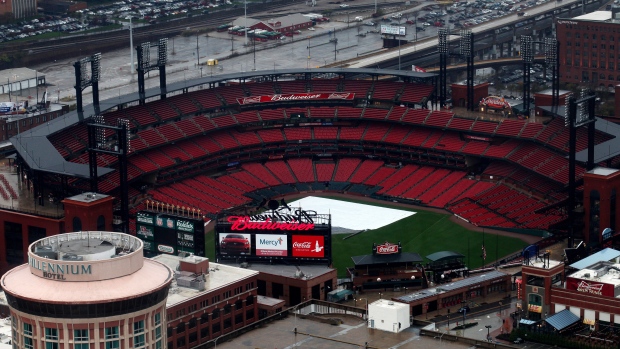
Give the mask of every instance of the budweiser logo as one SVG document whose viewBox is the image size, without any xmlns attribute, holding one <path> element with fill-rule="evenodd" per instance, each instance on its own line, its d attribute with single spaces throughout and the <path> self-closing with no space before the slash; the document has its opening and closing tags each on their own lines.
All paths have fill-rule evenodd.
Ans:
<svg viewBox="0 0 620 349">
<path fill-rule="evenodd" d="M 307 249 L 311 248 L 311 243 L 309 242 L 294 242 L 293 244 L 293 248 L 302 248 Z"/>
<path fill-rule="evenodd" d="M 597 295 L 602 295 L 602 292 L 603 284 L 591 284 L 585 281 L 581 281 L 578 285 L 577 287 L 577 291 L 581 292 L 594 294 Z"/>
<path fill-rule="evenodd" d="M 326 92 L 317 92 L 315 93 L 307 93 L 285 94 L 254 96 L 241 98 L 237 98 L 237 102 L 241 105 L 260 103 L 264 103 L 285 101 L 308 100 L 334 99 L 347 100 L 353 100 L 356 94 L 352 93 Z"/>
</svg>

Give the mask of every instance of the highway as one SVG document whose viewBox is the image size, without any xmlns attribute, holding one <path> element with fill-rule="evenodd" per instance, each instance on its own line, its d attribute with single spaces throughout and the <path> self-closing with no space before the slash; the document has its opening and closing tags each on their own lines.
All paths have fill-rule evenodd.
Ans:
<svg viewBox="0 0 620 349">
<path fill-rule="evenodd" d="M 374 54 L 356 58 L 344 62 L 340 62 L 335 66 L 351 68 L 374 67 L 378 66 L 382 62 L 398 59 L 398 56 L 405 56 L 423 52 L 431 49 L 434 51 L 438 44 L 438 37 L 433 37 L 411 44 L 405 46 L 401 46 L 400 51 L 396 49 L 385 50 Z M 561 8 L 564 8 L 576 4 L 581 5 L 582 0 L 565 0 L 560 3 L 553 1 L 531 8 L 527 10 L 528 17 L 519 17 L 517 13 L 513 13 L 499 19 L 483 23 L 468 28 L 472 33 L 477 34 L 483 33 L 509 25 L 513 25 L 519 22 L 532 19 L 541 14 Z M 460 39 L 460 35 L 449 35 L 448 41 L 452 43 Z M 603 2 L 599 0 L 586 1 L 586 4 Z M 460 31 L 453 29 L 451 33 L 455 34 Z"/>
</svg>

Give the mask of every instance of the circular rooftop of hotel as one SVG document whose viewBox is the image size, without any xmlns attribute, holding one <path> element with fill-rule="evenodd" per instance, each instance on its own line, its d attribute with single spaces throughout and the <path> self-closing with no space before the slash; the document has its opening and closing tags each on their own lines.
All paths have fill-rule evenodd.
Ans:
<svg viewBox="0 0 620 349">
<path fill-rule="evenodd" d="M 1 280 L 1 285 L 7 294 L 27 301 L 57 303 L 102 303 L 140 297 L 168 287 L 173 277 L 172 270 L 163 264 L 143 257 L 143 244 L 140 239 L 124 233 L 92 231 L 62 234 L 41 239 L 31 244 L 28 250 L 28 263 L 17 267 L 6 273 Z"/>
</svg>

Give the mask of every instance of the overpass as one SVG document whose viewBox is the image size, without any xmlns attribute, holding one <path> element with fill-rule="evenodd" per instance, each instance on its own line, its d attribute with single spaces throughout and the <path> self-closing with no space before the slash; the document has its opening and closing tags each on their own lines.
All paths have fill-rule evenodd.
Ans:
<svg viewBox="0 0 620 349">
<path fill-rule="evenodd" d="M 508 55 L 514 55 L 517 51 L 514 46 L 518 35 L 530 34 L 539 35 L 540 25 L 553 25 L 552 21 L 544 20 L 538 22 L 534 19 L 542 14 L 550 14 L 556 17 L 569 17 L 581 14 L 580 6 L 585 6 L 587 11 L 595 10 L 607 1 L 603 0 L 565 0 L 560 3 L 553 1 L 528 9 L 528 16 L 524 18 L 512 13 L 496 20 L 465 28 L 475 34 L 476 51 L 479 59 L 483 59 L 484 55 L 490 49 L 495 49 L 495 53 L 499 44 L 500 57 L 503 50 L 502 44 L 508 44 Z M 400 54 L 398 48 L 387 49 L 376 52 L 372 54 L 358 57 L 348 60 L 338 62 L 329 66 L 352 68 L 372 67 L 379 68 L 388 68 L 397 66 L 400 55 L 401 65 L 417 64 L 423 66 L 418 60 L 424 60 L 437 61 L 436 52 L 438 41 L 437 37 L 431 37 L 420 41 L 400 46 Z M 512 26 L 514 31 L 496 35 L 495 30 L 507 26 Z M 457 45 L 460 35 L 449 35 L 448 40 L 450 44 Z M 513 28 L 516 24 L 524 21 L 526 25 L 519 28 Z M 454 28 L 453 33 L 458 32 Z"/>
<path fill-rule="evenodd" d="M 499 58 L 487 60 L 477 61 L 476 65 L 475 65 L 477 69 L 482 68 L 497 68 L 502 66 L 519 64 L 523 62 L 521 57 L 506 57 L 504 58 Z M 460 63 L 447 66 L 447 71 L 452 71 L 457 72 L 466 69 L 467 65 L 466 63 Z M 425 68 L 427 73 L 439 73 L 439 67 L 433 67 L 431 68 Z M 545 59 L 544 56 L 536 56 L 534 59 L 534 63 L 544 63 Z"/>
</svg>

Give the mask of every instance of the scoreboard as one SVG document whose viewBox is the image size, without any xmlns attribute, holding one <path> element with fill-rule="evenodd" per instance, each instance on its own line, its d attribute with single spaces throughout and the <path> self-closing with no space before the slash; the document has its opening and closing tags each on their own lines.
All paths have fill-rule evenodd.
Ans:
<svg viewBox="0 0 620 349">
<path fill-rule="evenodd" d="M 253 215 L 224 215 L 217 218 L 214 236 L 217 259 L 234 259 L 248 261 L 268 260 L 272 261 L 321 262 L 331 263 L 331 216 L 327 214 L 318 214 L 314 211 L 305 211 L 300 208 L 291 208 L 284 207 Z"/>
<path fill-rule="evenodd" d="M 200 219 L 190 219 L 185 217 L 166 214 L 156 213 L 148 211 L 142 211 L 137 213 L 136 222 L 136 230 L 137 236 L 144 242 L 144 253 L 146 257 L 151 257 L 160 254 L 172 254 L 176 255 L 180 252 L 188 252 L 200 256 L 205 256 L 204 222 Z"/>
</svg>

